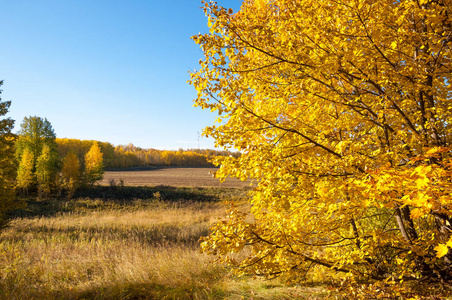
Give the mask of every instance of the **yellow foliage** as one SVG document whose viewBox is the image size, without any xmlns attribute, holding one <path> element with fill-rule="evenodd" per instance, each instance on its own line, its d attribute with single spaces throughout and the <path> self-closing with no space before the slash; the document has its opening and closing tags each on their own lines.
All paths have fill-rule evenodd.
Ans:
<svg viewBox="0 0 452 300">
<path fill-rule="evenodd" d="M 241 157 L 219 157 L 215 161 L 222 168 L 215 174 L 220 178 L 231 176 L 246 179 L 256 179 L 257 185 L 251 193 L 252 213 L 251 219 L 232 207 L 228 218 L 213 227 L 211 235 L 204 240 L 203 251 L 219 255 L 220 260 L 238 267 L 238 272 L 264 275 L 270 277 L 282 274 L 296 277 L 307 273 L 313 264 L 377 280 L 439 278 L 452 279 L 452 254 L 444 251 L 444 243 L 449 240 L 452 231 L 451 134 L 452 125 L 450 84 L 452 71 L 451 50 L 452 23 L 450 19 L 452 3 L 448 0 L 418 2 L 414 1 L 358 0 L 349 2 L 300 0 L 245 0 L 240 10 L 233 14 L 211 2 L 205 3 L 204 9 L 209 19 L 210 33 L 193 36 L 204 52 L 200 70 L 192 73 L 190 82 L 197 90 L 196 106 L 218 112 L 218 124 L 205 129 L 204 134 L 215 138 L 217 147 L 234 148 L 242 152 Z M 248 248 L 250 253 L 242 259 L 232 259 L 230 254 Z M 442 249 L 443 258 L 439 259 L 434 249 Z"/>
<path fill-rule="evenodd" d="M 32 185 L 34 180 L 35 176 L 33 173 L 33 166 L 34 162 L 33 155 L 31 151 L 27 149 L 25 149 L 22 154 L 21 158 L 17 172 L 16 186 L 19 188 L 26 190 Z"/>
<path fill-rule="evenodd" d="M 440 244 L 433 249 L 437 251 L 437 257 L 440 258 L 444 256 L 448 253 L 448 248 L 447 246 L 443 244 Z"/>
<path fill-rule="evenodd" d="M 87 182 L 92 185 L 97 181 L 102 179 L 104 174 L 103 159 L 103 154 L 98 144 L 94 143 L 86 154 L 85 157 L 85 178 Z"/>
<path fill-rule="evenodd" d="M 81 183 L 81 168 L 79 160 L 77 156 L 74 152 L 69 152 L 66 156 L 63 161 L 62 172 L 62 178 L 64 187 L 68 190 L 69 194 L 72 195 Z"/>
<path fill-rule="evenodd" d="M 115 146 L 107 142 L 101 142 L 90 140 L 66 139 L 57 138 L 56 142 L 58 146 L 58 152 L 62 158 L 66 157 L 70 152 L 74 152 L 83 163 L 83 158 L 89 150 L 93 144 L 97 143 L 100 147 L 103 154 L 104 167 L 107 169 L 115 168 L 115 169 L 141 166 L 158 165 L 181 166 L 213 166 L 210 162 L 211 158 L 218 156 L 227 156 L 231 155 L 238 156 L 240 153 L 233 153 L 226 151 L 221 151 L 206 149 L 194 149 L 184 150 L 180 149 L 176 151 L 165 151 L 153 149 L 143 149 L 132 144 Z"/>
</svg>

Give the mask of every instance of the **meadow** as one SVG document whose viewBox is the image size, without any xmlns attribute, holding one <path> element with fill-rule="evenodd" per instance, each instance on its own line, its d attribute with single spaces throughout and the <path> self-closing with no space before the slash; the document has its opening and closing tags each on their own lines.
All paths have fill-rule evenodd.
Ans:
<svg viewBox="0 0 452 300">
<path fill-rule="evenodd" d="M 72 199 L 52 198 L 38 200 L 34 197 L 27 197 L 28 207 L 14 212 L 10 226 L 0 233 L 0 299 L 323 299 L 327 292 L 322 286 L 285 286 L 282 281 L 247 277 L 236 278 L 228 267 L 212 263 L 213 258 L 199 252 L 199 238 L 208 234 L 209 227 L 218 218 L 225 215 L 226 202 L 233 201 L 245 210 L 249 208 L 246 202 L 247 188 L 240 182 L 230 182 L 230 187 L 202 187 L 203 178 L 212 180 L 207 169 L 184 170 L 188 172 L 198 172 L 199 176 L 192 175 L 193 182 L 184 181 L 185 187 L 176 186 L 183 170 L 175 168 L 162 170 L 167 175 L 160 178 L 162 182 L 146 181 L 143 171 L 107 172 L 101 185 L 77 192 Z"/>
</svg>

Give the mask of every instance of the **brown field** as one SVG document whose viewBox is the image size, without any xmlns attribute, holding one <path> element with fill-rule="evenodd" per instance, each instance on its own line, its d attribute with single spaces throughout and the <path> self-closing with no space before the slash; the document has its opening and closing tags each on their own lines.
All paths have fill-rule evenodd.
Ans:
<svg viewBox="0 0 452 300">
<path fill-rule="evenodd" d="M 223 182 L 213 177 L 211 173 L 218 169 L 214 168 L 194 168 L 175 167 L 171 168 L 152 168 L 135 170 L 117 171 L 106 171 L 103 180 L 98 183 L 101 185 L 109 185 L 113 180 L 117 185 L 122 178 L 124 186 L 157 186 L 161 185 L 179 187 L 208 187 L 231 188 L 241 188 L 249 186 L 249 182 L 243 182 L 234 178 L 229 178 Z"/>
</svg>

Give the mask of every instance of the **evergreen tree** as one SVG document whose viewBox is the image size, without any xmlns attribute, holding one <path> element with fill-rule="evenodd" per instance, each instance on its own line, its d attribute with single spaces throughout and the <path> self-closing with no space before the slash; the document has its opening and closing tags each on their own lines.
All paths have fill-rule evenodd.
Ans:
<svg viewBox="0 0 452 300">
<path fill-rule="evenodd" d="M 14 147 L 15 135 L 11 133 L 15 121 L 10 118 L 0 119 L 0 228 L 5 226 L 7 222 L 7 218 L 6 213 L 10 210 L 18 207 L 18 204 L 15 199 L 14 182 L 16 168 L 16 164 L 14 158 Z M 10 101 L 6 101 L 2 102 L 0 98 L 0 116 L 5 115 L 9 110 L 11 103 Z M 0 87 L 4 82 L 0 81 Z"/>
</svg>

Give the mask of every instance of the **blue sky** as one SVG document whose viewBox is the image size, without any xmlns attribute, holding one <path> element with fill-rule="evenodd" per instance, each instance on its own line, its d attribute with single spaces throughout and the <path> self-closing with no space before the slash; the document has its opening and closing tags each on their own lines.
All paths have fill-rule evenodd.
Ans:
<svg viewBox="0 0 452 300">
<path fill-rule="evenodd" d="M 115 145 L 132 143 L 143 148 L 172 149 L 198 148 L 198 133 L 206 126 L 213 123 L 216 115 L 191 106 L 196 94 L 195 89 L 186 83 L 189 78 L 189 72 L 197 68 L 202 52 L 189 36 L 207 31 L 207 20 L 201 8 L 201 0 L 174 0 L 170 1 L 144 0 L 17 0 L 2 2 L 0 6 L 0 79 L 4 80 L 1 99 L 13 101 L 8 116 L 16 120 L 15 131 L 19 130 L 23 118 L 27 116 L 40 116 L 50 121 L 58 137 L 63 138 L 91 139 L 109 142 Z M 219 5 L 238 11 L 241 0 L 218 0 Z M 213 140 L 200 137 L 200 148 L 213 148 Z"/>
</svg>

